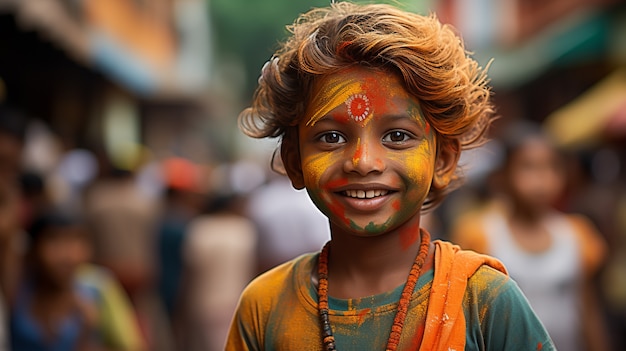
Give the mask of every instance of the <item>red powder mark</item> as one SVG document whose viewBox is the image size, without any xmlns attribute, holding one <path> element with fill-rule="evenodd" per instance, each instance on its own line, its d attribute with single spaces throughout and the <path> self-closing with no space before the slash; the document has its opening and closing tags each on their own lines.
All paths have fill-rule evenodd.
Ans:
<svg viewBox="0 0 626 351">
<path fill-rule="evenodd" d="M 356 164 L 362 158 L 363 154 L 363 149 L 362 144 L 359 144 L 357 147 L 353 156 L 353 164 Z"/>
<path fill-rule="evenodd" d="M 356 121 L 360 122 L 366 119 L 370 112 L 369 100 L 366 95 L 361 94 L 357 94 L 350 97 L 346 103 L 348 104 L 348 115 Z"/>
<path fill-rule="evenodd" d="M 398 211 L 400 210 L 401 206 L 401 204 L 399 200 L 395 200 L 391 205 L 392 205 L 392 208 Z"/>
<path fill-rule="evenodd" d="M 380 111 L 384 109 L 387 103 L 387 97 L 383 94 L 379 93 L 381 83 L 380 80 L 373 77 L 365 77 L 361 88 L 366 92 L 370 102 L 371 111 Z"/>
<path fill-rule="evenodd" d="M 332 203 L 328 205 L 329 211 L 330 211 L 335 214 L 338 218 L 341 218 L 343 222 L 347 225 L 350 225 L 350 219 L 345 216 L 345 209 L 342 205 L 338 203 L 333 201 Z"/>
<path fill-rule="evenodd" d="M 339 112 L 331 114 L 331 116 L 333 119 L 335 121 L 341 124 L 345 124 L 344 125 L 350 122 L 351 120 L 349 116 L 345 113 L 337 113 Z"/>
<path fill-rule="evenodd" d="M 430 132 L 430 125 L 426 120 L 425 127 L 425 134 L 429 134 Z"/>
<path fill-rule="evenodd" d="M 369 308 L 363 310 L 357 314 L 358 320 L 359 325 L 363 323 L 365 317 L 369 312 L 370 314 L 371 309 Z"/>
<path fill-rule="evenodd" d="M 348 184 L 348 180 L 345 178 L 341 178 L 339 179 L 327 182 L 324 187 L 326 189 L 332 189 L 338 187 L 343 186 Z"/>
<path fill-rule="evenodd" d="M 375 160 L 375 164 L 379 169 L 383 169 L 384 165 L 384 163 L 382 159 L 377 159 Z"/>
<path fill-rule="evenodd" d="M 407 250 L 419 237 L 419 230 L 418 225 L 412 225 L 402 230 L 399 235 L 401 247 L 403 250 Z"/>
<path fill-rule="evenodd" d="M 537 345 L 536 351 L 537 350 L 539 351 L 543 349 L 543 345 L 540 341 Z"/>
</svg>

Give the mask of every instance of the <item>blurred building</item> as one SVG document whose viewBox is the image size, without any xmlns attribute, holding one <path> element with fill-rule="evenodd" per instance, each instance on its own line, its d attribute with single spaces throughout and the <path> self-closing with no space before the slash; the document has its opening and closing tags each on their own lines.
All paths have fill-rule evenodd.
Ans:
<svg viewBox="0 0 626 351">
<path fill-rule="evenodd" d="M 454 24 L 462 34 L 469 49 L 475 51 L 477 59 L 484 66 L 490 64 L 489 73 L 500 113 L 506 117 L 530 118 L 540 122 L 558 108 L 574 99 L 587 89 L 618 68 L 626 65 L 626 2 L 618 0 L 440 0 L 438 4 L 438 13 L 444 21 Z"/>
<path fill-rule="evenodd" d="M 207 1 L 201 0 L 161 0 L 139 1 L 115 0 L 0 0 L 0 99 L 49 125 L 63 140 L 65 148 L 82 147 L 101 148 L 122 168 L 128 168 L 147 147 L 154 152 L 169 150 L 175 144 L 207 116 L 212 55 L 208 19 Z"/>
</svg>

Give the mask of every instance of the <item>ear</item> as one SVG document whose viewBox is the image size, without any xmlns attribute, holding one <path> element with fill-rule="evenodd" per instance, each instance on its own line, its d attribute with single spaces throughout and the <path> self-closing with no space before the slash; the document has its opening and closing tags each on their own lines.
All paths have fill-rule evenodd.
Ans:
<svg viewBox="0 0 626 351">
<path fill-rule="evenodd" d="M 460 156 L 460 144 L 458 140 L 454 139 L 443 143 L 438 143 L 437 158 L 435 162 L 435 170 L 432 184 L 435 189 L 445 189 L 450 183 L 454 176 Z"/>
<path fill-rule="evenodd" d="M 287 175 L 291 181 L 292 185 L 295 189 L 300 190 L 304 188 L 304 179 L 302 170 L 299 146 L 298 127 L 290 127 L 285 133 L 282 140 L 280 148 L 281 148 L 281 158 Z"/>
</svg>

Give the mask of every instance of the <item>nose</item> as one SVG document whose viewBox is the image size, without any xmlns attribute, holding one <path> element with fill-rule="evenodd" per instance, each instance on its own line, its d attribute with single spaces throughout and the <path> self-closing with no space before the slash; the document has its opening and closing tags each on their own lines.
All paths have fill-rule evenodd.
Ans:
<svg viewBox="0 0 626 351">
<path fill-rule="evenodd" d="M 385 152 L 384 147 L 380 141 L 373 138 L 358 138 L 352 148 L 348 148 L 347 152 L 348 154 L 344 163 L 344 171 L 348 173 L 356 173 L 363 176 L 372 173 L 380 173 L 385 170 L 384 153 Z"/>
</svg>

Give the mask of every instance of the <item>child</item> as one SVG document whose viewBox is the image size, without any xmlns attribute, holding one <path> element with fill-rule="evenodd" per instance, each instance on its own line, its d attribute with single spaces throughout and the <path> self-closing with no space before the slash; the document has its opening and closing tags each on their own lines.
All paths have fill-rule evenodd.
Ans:
<svg viewBox="0 0 626 351">
<path fill-rule="evenodd" d="M 468 249 L 498 257 L 505 263 L 511 275 L 519 284 L 559 349 L 566 350 L 608 350 L 608 335 L 604 328 L 592 279 L 596 274 L 607 252 L 605 242 L 587 219 L 579 215 L 571 215 L 558 212 L 553 206 L 564 188 L 565 178 L 563 161 L 554 146 L 538 126 L 527 123 L 514 123 L 503 136 L 506 158 L 501 170 L 503 188 L 501 194 L 483 211 L 462 216 L 456 226 L 453 240 Z"/>
<path fill-rule="evenodd" d="M 90 258 L 91 248 L 86 231 L 78 219 L 54 210 L 47 210 L 36 216 L 28 231 L 29 242 L 26 254 L 26 269 L 17 292 L 11 294 L 10 338 L 13 350 L 116 350 L 137 351 L 142 349 L 140 335 L 130 308 L 130 303 L 119 286 L 110 275 L 101 269 L 87 264 Z"/>
<path fill-rule="evenodd" d="M 252 137 L 282 137 L 281 156 L 287 174 L 296 190 L 305 188 L 316 205 L 329 219 L 332 240 L 318 253 L 305 255 L 272 269 L 251 282 L 243 293 L 227 341 L 226 350 L 518 350 L 553 349 L 552 342 L 514 282 L 507 277 L 505 269 L 497 260 L 465 251 L 442 241 L 431 242 L 429 233 L 419 227 L 421 211 L 435 206 L 458 181 L 455 171 L 460 150 L 479 144 L 490 121 L 492 110 L 485 75 L 467 55 L 451 27 L 441 25 L 434 17 L 422 17 L 385 5 L 359 5 L 342 2 L 323 9 L 315 9 L 295 20 L 291 37 L 264 68 L 252 107 L 241 113 L 240 126 Z"/>
</svg>

